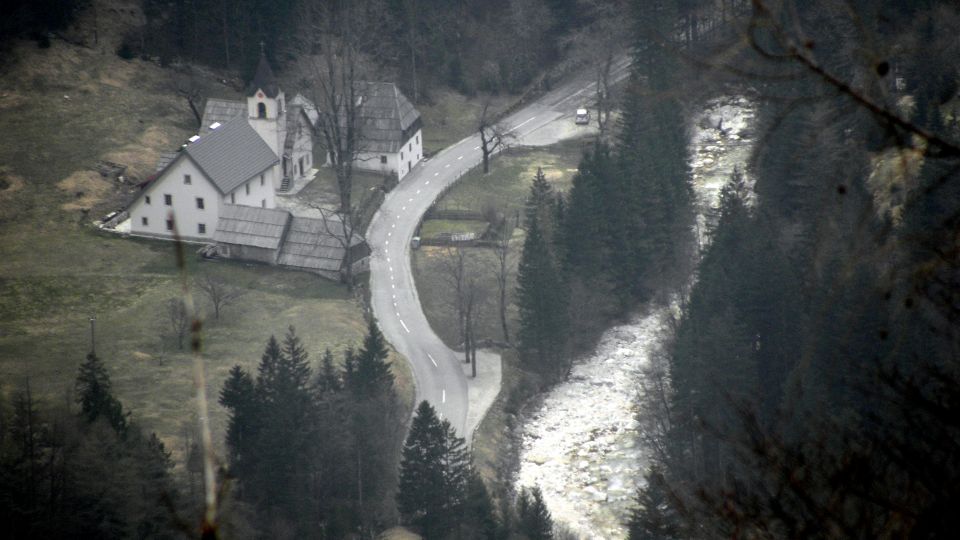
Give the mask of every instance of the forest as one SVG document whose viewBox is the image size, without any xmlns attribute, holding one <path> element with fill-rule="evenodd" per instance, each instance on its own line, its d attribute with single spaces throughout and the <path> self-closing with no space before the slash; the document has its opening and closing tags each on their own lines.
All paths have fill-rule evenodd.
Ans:
<svg viewBox="0 0 960 540">
<path fill-rule="evenodd" d="M 534 179 L 523 216 L 525 235 L 517 271 L 518 353 L 525 376 L 544 386 L 564 379 L 577 355 L 591 348 L 603 330 L 649 304 L 676 304 L 674 323 L 637 386 L 638 441 L 649 451 L 650 462 L 628 526 L 631 540 L 697 538 L 934 538 L 955 536 L 960 500 L 960 295 L 960 136 L 959 9 L 949 0 L 832 0 L 792 1 L 636 0 L 610 3 L 624 28 L 632 64 L 613 124 L 583 156 L 569 192 L 554 192 L 540 171 Z M 203 501 L 199 445 L 186 460 L 187 482 L 175 481 L 170 453 L 156 437 L 145 434 L 113 394 L 101 360 L 91 352 L 76 378 L 75 393 L 54 404 L 35 401 L 28 385 L 0 408 L 0 514 L 17 537 L 176 537 L 180 536 L 366 538 L 399 521 L 430 538 L 560 538 L 538 490 L 522 491 L 514 499 L 493 498 L 473 467 L 466 444 L 426 401 L 418 406 L 407 433 L 388 365 L 386 342 L 371 318 L 363 344 L 337 359 L 327 350 L 313 363 L 292 328 L 280 340 L 270 336 L 255 374 L 236 366 L 217 397 L 230 414 L 225 460 L 216 467 L 222 496 L 215 530 L 197 530 Z M 262 50 L 281 66 L 323 46 L 323 33 L 361 29 L 365 57 L 393 75 L 414 101 L 429 100 L 431 91 L 448 87 L 463 93 L 514 93 L 552 84 L 547 70 L 575 58 L 579 40 L 611 21 L 600 0 L 365 0 L 361 2 L 144 0 L 145 25 L 126 37 L 117 55 L 204 64 L 248 74 Z M 690 118 L 712 97 L 747 93 L 757 106 L 756 147 L 747 167 L 732 174 L 711 217 L 708 247 L 697 244 L 688 144 Z M 22 2 L 1 35 L 38 38 L 63 25 L 84 2 L 46 12 Z"/>
</svg>

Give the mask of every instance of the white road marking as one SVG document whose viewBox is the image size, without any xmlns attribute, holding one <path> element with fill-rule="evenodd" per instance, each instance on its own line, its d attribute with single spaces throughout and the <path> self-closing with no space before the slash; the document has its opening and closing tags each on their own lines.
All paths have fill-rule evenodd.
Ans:
<svg viewBox="0 0 960 540">
<path fill-rule="evenodd" d="M 409 198 L 408 201 L 408 202 L 412 202 L 413 200 L 413 198 Z"/>
<path fill-rule="evenodd" d="M 445 389 L 443 389 L 442 392 L 442 403 L 445 403 L 446 396 Z"/>
<path fill-rule="evenodd" d="M 390 262 L 390 258 L 388 256 L 386 259 L 388 263 Z"/>
<path fill-rule="evenodd" d="M 450 164 L 446 164 L 445 167 L 445 168 L 449 168 L 450 166 Z"/>
<path fill-rule="evenodd" d="M 429 185 L 430 181 L 428 179 L 425 183 L 425 185 Z"/>
<path fill-rule="evenodd" d="M 462 160 L 463 156 L 462 154 L 461 156 L 460 156 L 456 159 L 461 160 Z"/>
<path fill-rule="evenodd" d="M 395 224 L 392 224 L 392 228 L 395 228 Z"/>
<path fill-rule="evenodd" d="M 390 232 L 388 232 L 388 237 L 391 237 L 392 235 L 392 231 Z"/>
<path fill-rule="evenodd" d="M 481 149 L 480 148 L 479 144 L 478 146 L 474 147 L 473 150 Z"/>
<path fill-rule="evenodd" d="M 439 172 L 437 172 L 433 175 L 436 176 L 440 175 L 439 174 Z M 430 181 L 426 182 L 429 183 L 429 182 Z"/>
<path fill-rule="evenodd" d="M 389 268 L 389 270 L 391 273 L 391 274 L 393 273 L 393 269 L 391 265 Z"/>
<path fill-rule="evenodd" d="M 507 131 L 507 133 L 511 132 L 519 128 L 528 123 L 536 118 L 536 116 L 535 116 L 521 123 Z"/>
<path fill-rule="evenodd" d="M 408 327 L 405 324 L 402 319 L 400 319 L 400 323 L 406 331 L 408 333 L 410 333 L 410 331 Z M 398 313 L 398 317 L 399 319 L 399 315 Z"/>
<path fill-rule="evenodd" d="M 436 368 L 438 365 L 434 358 L 428 352 L 427 354 L 428 357 Z"/>
<path fill-rule="evenodd" d="M 421 192 L 422 191 L 418 189 L 416 193 L 416 194 L 420 194 Z"/>
</svg>

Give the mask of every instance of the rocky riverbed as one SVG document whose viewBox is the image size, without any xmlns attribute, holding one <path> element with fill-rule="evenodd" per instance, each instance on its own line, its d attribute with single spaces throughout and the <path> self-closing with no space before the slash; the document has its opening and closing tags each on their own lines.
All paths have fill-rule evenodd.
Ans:
<svg viewBox="0 0 960 540">
<path fill-rule="evenodd" d="M 639 442 L 638 423 L 634 413 L 639 380 L 651 354 L 657 349 L 674 308 L 656 305 L 637 315 L 630 323 L 612 328 L 603 335 L 595 351 L 576 362 L 567 381 L 553 388 L 523 419 L 517 486 L 539 486 L 555 520 L 568 526 L 583 538 L 613 539 L 626 538 L 625 522 L 634 503 L 636 491 L 641 485 L 646 466 L 645 451 Z M 720 190 L 736 166 L 744 169 L 751 149 L 754 112 L 751 102 L 743 97 L 727 97 L 709 102 L 690 128 L 690 163 L 698 206 L 698 237 L 702 245 L 706 242 L 712 208 L 716 207 Z"/>
</svg>

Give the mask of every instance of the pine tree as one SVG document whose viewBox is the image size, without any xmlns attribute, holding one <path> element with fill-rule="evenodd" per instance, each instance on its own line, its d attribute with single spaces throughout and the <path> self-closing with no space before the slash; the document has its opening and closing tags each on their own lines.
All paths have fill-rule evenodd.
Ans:
<svg viewBox="0 0 960 540">
<path fill-rule="evenodd" d="M 543 500 L 542 493 L 539 487 L 535 487 L 529 490 L 522 489 L 517 502 L 517 514 L 520 532 L 530 540 L 552 540 L 554 536 L 552 517 Z"/>
<path fill-rule="evenodd" d="M 426 539 L 442 538 L 455 528 L 461 519 L 467 493 L 467 482 L 470 473 L 469 458 L 462 438 L 457 437 L 449 422 L 440 420 L 428 402 L 422 401 L 418 408 L 402 451 L 399 486 L 397 497 L 398 509 L 407 521 L 418 526 Z"/>
<path fill-rule="evenodd" d="M 553 208 L 555 197 L 552 187 L 547 181 L 544 172 L 539 166 L 533 179 L 528 197 L 525 204 L 525 220 L 528 224 L 536 219 L 542 226 L 552 217 L 549 212 Z"/>
<path fill-rule="evenodd" d="M 122 408 L 121 403 L 111 394 L 111 383 L 104 365 L 94 353 L 89 353 L 85 361 L 80 367 L 76 382 L 77 401 L 81 406 L 81 414 L 87 421 L 91 423 L 102 417 L 118 434 L 122 435 L 126 433 L 128 426 L 128 419 Z"/>
<path fill-rule="evenodd" d="M 380 331 L 375 320 L 371 319 L 368 323 L 368 332 L 362 348 L 354 357 L 354 362 L 347 364 L 347 385 L 357 397 L 372 397 L 392 390 L 394 380 L 390 368 L 390 364 L 387 360 L 389 354 L 384 337 Z"/>
<path fill-rule="evenodd" d="M 638 506 L 632 513 L 628 527 L 628 540 L 671 540 L 679 537 L 679 527 L 677 517 L 669 503 L 666 483 L 664 478 L 657 467 L 652 467 L 647 474 L 647 483 L 638 493 Z"/>
<path fill-rule="evenodd" d="M 566 323 L 566 309 L 562 284 L 547 243 L 540 230 L 538 220 L 534 219 L 528 226 L 527 235 L 517 273 L 517 294 L 520 316 L 519 343 L 526 363 L 533 369 L 542 373 L 555 373 L 561 366 L 561 356 L 564 346 Z"/>
<path fill-rule="evenodd" d="M 473 538 L 485 540 L 495 540 L 500 538 L 500 525 L 497 520 L 493 503 L 483 481 L 475 471 L 471 471 L 468 478 L 465 497 L 463 530 L 467 531 L 467 538 Z"/>
<path fill-rule="evenodd" d="M 320 371 L 317 378 L 317 388 L 321 394 L 336 393 L 342 389 L 341 377 L 334 363 L 334 358 L 332 353 L 329 348 L 324 351 L 321 363 Z"/>
<path fill-rule="evenodd" d="M 235 473 L 243 468 L 243 460 L 248 452 L 256 434 L 257 414 L 257 408 L 254 382 L 251 376 L 237 364 L 230 371 L 219 396 L 219 404 L 229 410 L 229 418 L 226 437 L 226 442 L 230 455 L 231 466 L 235 468 Z"/>
</svg>

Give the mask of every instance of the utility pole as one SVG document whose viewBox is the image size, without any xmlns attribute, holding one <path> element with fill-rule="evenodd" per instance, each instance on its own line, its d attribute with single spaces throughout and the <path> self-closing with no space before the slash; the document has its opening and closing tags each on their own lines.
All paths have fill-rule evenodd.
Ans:
<svg viewBox="0 0 960 540">
<path fill-rule="evenodd" d="M 95 325 L 96 319 L 94 315 L 89 318 L 90 326 L 91 352 L 91 355 L 95 355 Z"/>
</svg>

